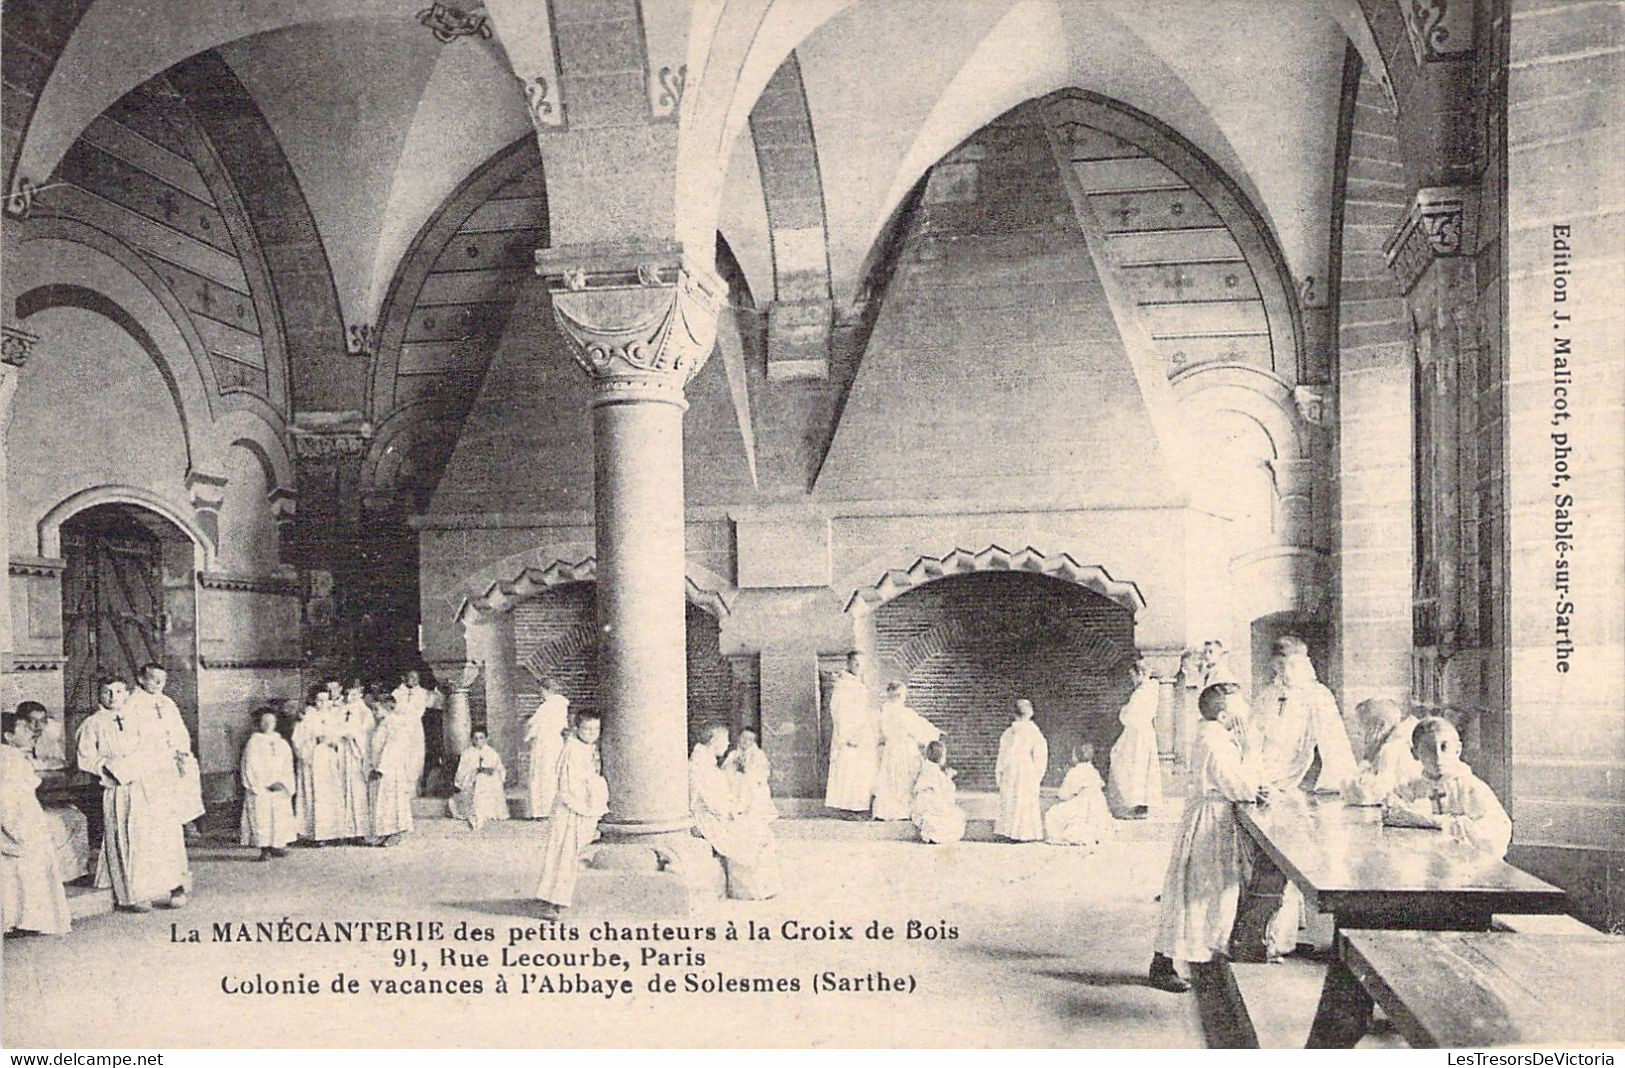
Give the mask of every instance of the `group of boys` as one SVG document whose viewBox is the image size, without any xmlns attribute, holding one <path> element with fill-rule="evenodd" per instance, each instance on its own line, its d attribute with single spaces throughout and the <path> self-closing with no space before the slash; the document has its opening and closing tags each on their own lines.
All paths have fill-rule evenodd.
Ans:
<svg viewBox="0 0 1625 1068">
<path fill-rule="evenodd" d="M 116 906 L 127 911 L 148 912 L 158 900 L 175 909 L 187 904 L 190 878 L 186 848 L 187 825 L 203 815 L 200 776 L 189 733 L 173 700 L 164 693 L 168 674 L 160 663 L 142 665 L 134 691 L 122 677 L 106 676 L 96 681 L 98 708 L 80 724 L 74 738 L 73 759 L 78 769 L 96 778 L 102 788 L 103 845 L 95 867 L 95 886 L 111 890 Z M 41 771 L 63 767 L 68 756 L 62 732 L 34 701 L 5 714 L 0 762 L 0 908 L 6 929 L 62 934 L 70 927 L 64 884 L 82 873 L 84 833 L 83 817 L 64 808 L 43 809 L 37 797 Z"/>
<path fill-rule="evenodd" d="M 1235 818 L 1236 804 L 1267 804 L 1300 787 L 1327 794 L 1341 793 L 1348 804 L 1382 804 L 1385 824 L 1438 829 L 1479 856 L 1500 858 L 1509 846 L 1512 824 L 1492 791 L 1460 759 L 1460 739 L 1452 723 L 1440 717 L 1409 718 L 1396 700 L 1372 699 L 1357 709 L 1363 747 L 1357 761 L 1331 691 L 1317 681 L 1303 640 L 1286 635 L 1273 647 L 1274 680 L 1246 706 L 1234 681 L 1211 683 L 1199 694 L 1200 721 L 1189 758 L 1190 787 L 1164 881 L 1150 980 L 1158 988 L 1179 993 L 1191 988 L 1175 962 L 1205 962 L 1227 952 L 1245 877 L 1255 849 Z M 1303 912 L 1302 897 L 1290 881 L 1281 906 L 1266 935 L 1267 955 L 1274 960 L 1295 948 Z M 1308 778 L 1318 758 L 1318 775 Z"/>
</svg>

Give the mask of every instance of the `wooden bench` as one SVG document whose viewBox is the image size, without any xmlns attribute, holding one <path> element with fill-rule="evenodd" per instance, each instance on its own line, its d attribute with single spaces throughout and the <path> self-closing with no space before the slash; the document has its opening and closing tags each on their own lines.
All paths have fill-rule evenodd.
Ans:
<svg viewBox="0 0 1625 1068">
<path fill-rule="evenodd" d="M 1368 1021 L 1371 1003 L 1380 1006 L 1412 1048 L 1478 1048 L 1512 1045 L 1578 1046 L 1615 1045 L 1625 1041 L 1625 1018 L 1618 1010 L 1625 1001 L 1625 939 L 1601 934 L 1563 935 L 1517 933 L 1350 930 L 1339 934 L 1340 967 L 1331 973 L 1357 985 Z M 1352 1013 L 1339 1021 L 1346 1028 L 1334 1045 L 1350 1045 L 1361 1036 L 1348 1027 Z M 1341 990 L 1339 997 L 1352 997 L 1354 990 Z"/>
</svg>

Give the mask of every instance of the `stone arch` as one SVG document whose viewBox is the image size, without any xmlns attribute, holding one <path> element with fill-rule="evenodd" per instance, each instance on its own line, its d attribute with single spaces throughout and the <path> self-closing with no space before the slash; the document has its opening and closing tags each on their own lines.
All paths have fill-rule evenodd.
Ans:
<svg viewBox="0 0 1625 1068">
<path fill-rule="evenodd" d="M 943 729 L 954 766 L 961 769 L 962 784 L 985 788 L 991 785 L 994 755 L 1016 698 L 1032 699 L 1040 727 L 1051 741 L 1051 771 L 1057 778 L 1068 765 L 1067 756 L 1075 742 L 1091 742 L 1102 757 L 1117 731 L 1116 714 L 1127 686 L 1126 666 L 1135 656 L 1133 613 L 1104 595 L 1058 576 L 1015 570 L 989 570 L 948 575 L 906 591 L 874 612 L 875 653 L 884 671 L 909 683 L 909 704 Z"/>
<path fill-rule="evenodd" d="M 242 408 L 228 411 L 216 423 L 217 440 L 225 443 L 226 448 L 242 448 L 253 454 L 264 470 L 269 491 L 285 494 L 294 494 L 297 484 L 297 474 L 286 443 L 285 433 L 282 428 L 266 419 L 265 414 L 257 409 Z"/>
<path fill-rule="evenodd" d="M 28 288 L 15 299 L 14 312 L 20 321 L 54 307 L 76 307 L 108 319 L 132 338 L 153 361 L 177 409 L 190 466 L 208 457 L 207 439 L 218 389 L 207 347 L 186 310 L 157 272 L 130 248 L 106 232 L 74 219 L 47 217 L 24 222 L 23 249 L 38 242 L 59 242 L 111 260 L 159 306 L 142 312 L 80 281 L 83 275 L 45 255 L 20 256 L 11 270 L 23 274 Z M 178 358 L 156 339 L 165 328 L 174 329 L 184 346 L 187 359 Z"/>
<path fill-rule="evenodd" d="M 848 614 L 865 615 L 913 588 L 946 576 L 983 571 L 1022 571 L 1050 576 L 1082 586 L 1116 603 L 1134 615 L 1147 604 L 1136 583 L 1116 580 L 1100 565 L 1082 565 L 1065 552 L 1046 554 L 1031 546 L 1012 552 L 994 544 L 974 553 L 957 547 L 936 556 L 920 554 L 907 567 L 886 569 L 877 580 L 869 582 L 866 577 L 874 574 L 873 564 L 867 564 L 832 584 L 837 591 L 851 590 L 845 609 Z"/>
<path fill-rule="evenodd" d="M 397 378 L 414 311 L 425 284 L 437 263 L 472 215 L 506 185 L 520 181 L 532 182 L 544 203 L 532 249 L 548 246 L 544 165 L 534 136 L 522 137 L 495 153 L 459 183 L 423 225 L 399 263 L 384 298 L 378 321 L 376 348 L 371 367 L 368 406 L 376 423 L 392 418 L 397 408 Z M 528 275 L 529 254 L 521 265 Z M 478 376 L 472 378 L 477 389 Z"/>
<path fill-rule="evenodd" d="M 596 557 L 586 555 L 574 561 L 551 555 L 545 550 L 518 554 L 482 571 L 482 574 L 509 574 L 513 577 L 488 583 L 483 593 L 466 598 L 459 607 L 456 617 L 467 626 L 485 616 L 509 611 L 516 604 L 550 587 L 596 579 Z M 686 562 L 685 595 L 687 601 L 705 611 L 720 623 L 727 619 L 738 590 L 732 583 L 692 560 Z"/>
<path fill-rule="evenodd" d="M 1251 366 L 1239 364 L 1215 364 L 1190 368 L 1173 377 L 1173 385 L 1182 405 L 1203 413 L 1225 410 L 1237 412 L 1257 422 L 1269 437 L 1277 459 L 1307 459 L 1310 455 L 1311 438 L 1295 404 L 1292 387 L 1278 377 Z"/>
<path fill-rule="evenodd" d="M 61 526 L 78 513 L 106 504 L 128 504 L 156 513 L 185 534 L 194 546 L 196 567 L 200 570 L 215 569 L 216 545 L 198 522 L 191 509 L 150 490 L 128 485 L 105 485 L 78 491 L 51 508 L 40 520 L 37 527 L 40 556 L 51 560 L 61 556 Z"/>
</svg>

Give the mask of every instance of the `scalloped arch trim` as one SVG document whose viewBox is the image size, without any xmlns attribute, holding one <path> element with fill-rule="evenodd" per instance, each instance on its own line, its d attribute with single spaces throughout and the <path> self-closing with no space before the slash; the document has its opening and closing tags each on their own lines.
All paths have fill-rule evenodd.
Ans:
<svg viewBox="0 0 1625 1068">
<path fill-rule="evenodd" d="M 887 570 L 873 586 L 856 589 L 845 607 L 848 613 L 866 613 L 914 587 L 952 575 L 989 571 L 1011 570 L 1046 575 L 1080 585 L 1115 602 L 1134 615 L 1147 604 L 1136 583 L 1116 580 L 1100 565 L 1081 565 L 1065 552 L 1047 556 L 1031 546 L 1012 552 L 997 545 L 990 545 L 978 553 L 956 548 L 939 557 L 921 556 L 908 568 Z"/>
<path fill-rule="evenodd" d="M 556 558 L 544 567 L 526 566 L 512 579 L 492 583 L 481 596 L 465 599 L 456 617 L 467 624 L 479 615 L 500 613 L 550 587 L 576 582 L 596 580 L 596 559 L 588 555 L 575 563 Z M 687 562 L 685 578 L 685 595 L 687 600 L 720 621 L 730 613 L 737 589 L 715 573 L 692 562 Z"/>
</svg>

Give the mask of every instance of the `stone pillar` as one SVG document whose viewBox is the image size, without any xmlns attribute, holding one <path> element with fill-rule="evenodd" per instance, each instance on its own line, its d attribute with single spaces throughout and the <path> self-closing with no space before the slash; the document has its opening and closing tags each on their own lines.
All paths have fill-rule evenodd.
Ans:
<svg viewBox="0 0 1625 1068">
<path fill-rule="evenodd" d="M 10 584 L 10 549 L 8 489 L 9 478 L 5 449 L 0 448 L 0 574 L 8 585 L 0 599 L 0 674 L 10 672 L 15 645 L 11 607 Z M 18 327 L 4 326 L 3 342 L 0 346 L 0 443 L 6 440 L 14 397 L 21 372 L 38 337 Z M 5 709 L 14 708 L 14 694 L 7 693 L 3 695 Z"/>
<path fill-rule="evenodd" d="M 470 744 L 473 725 L 468 692 L 480 673 L 480 664 L 470 661 L 465 661 L 455 666 L 454 670 L 441 676 L 446 687 L 446 704 L 444 730 L 447 753 L 454 757 L 462 753 Z"/>
<path fill-rule="evenodd" d="M 549 287 L 555 319 L 572 358 L 593 380 L 597 608 L 600 628 L 599 693 L 603 713 L 602 764 L 610 787 L 609 813 L 602 826 L 608 843 L 628 846 L 603 866 L 647 872 L 710 862 L 693 855 L 688 798 L 682 414 L 687 407 L 683 389 L 711 354 L 724 288 L 713 272 L 686 260 L 675 243 L 647 247 L 588 245 L 538 250 L 535 269 Z M 690 870 L 681 873 L 692 888 L 710 875 Z"/>
</svg>

